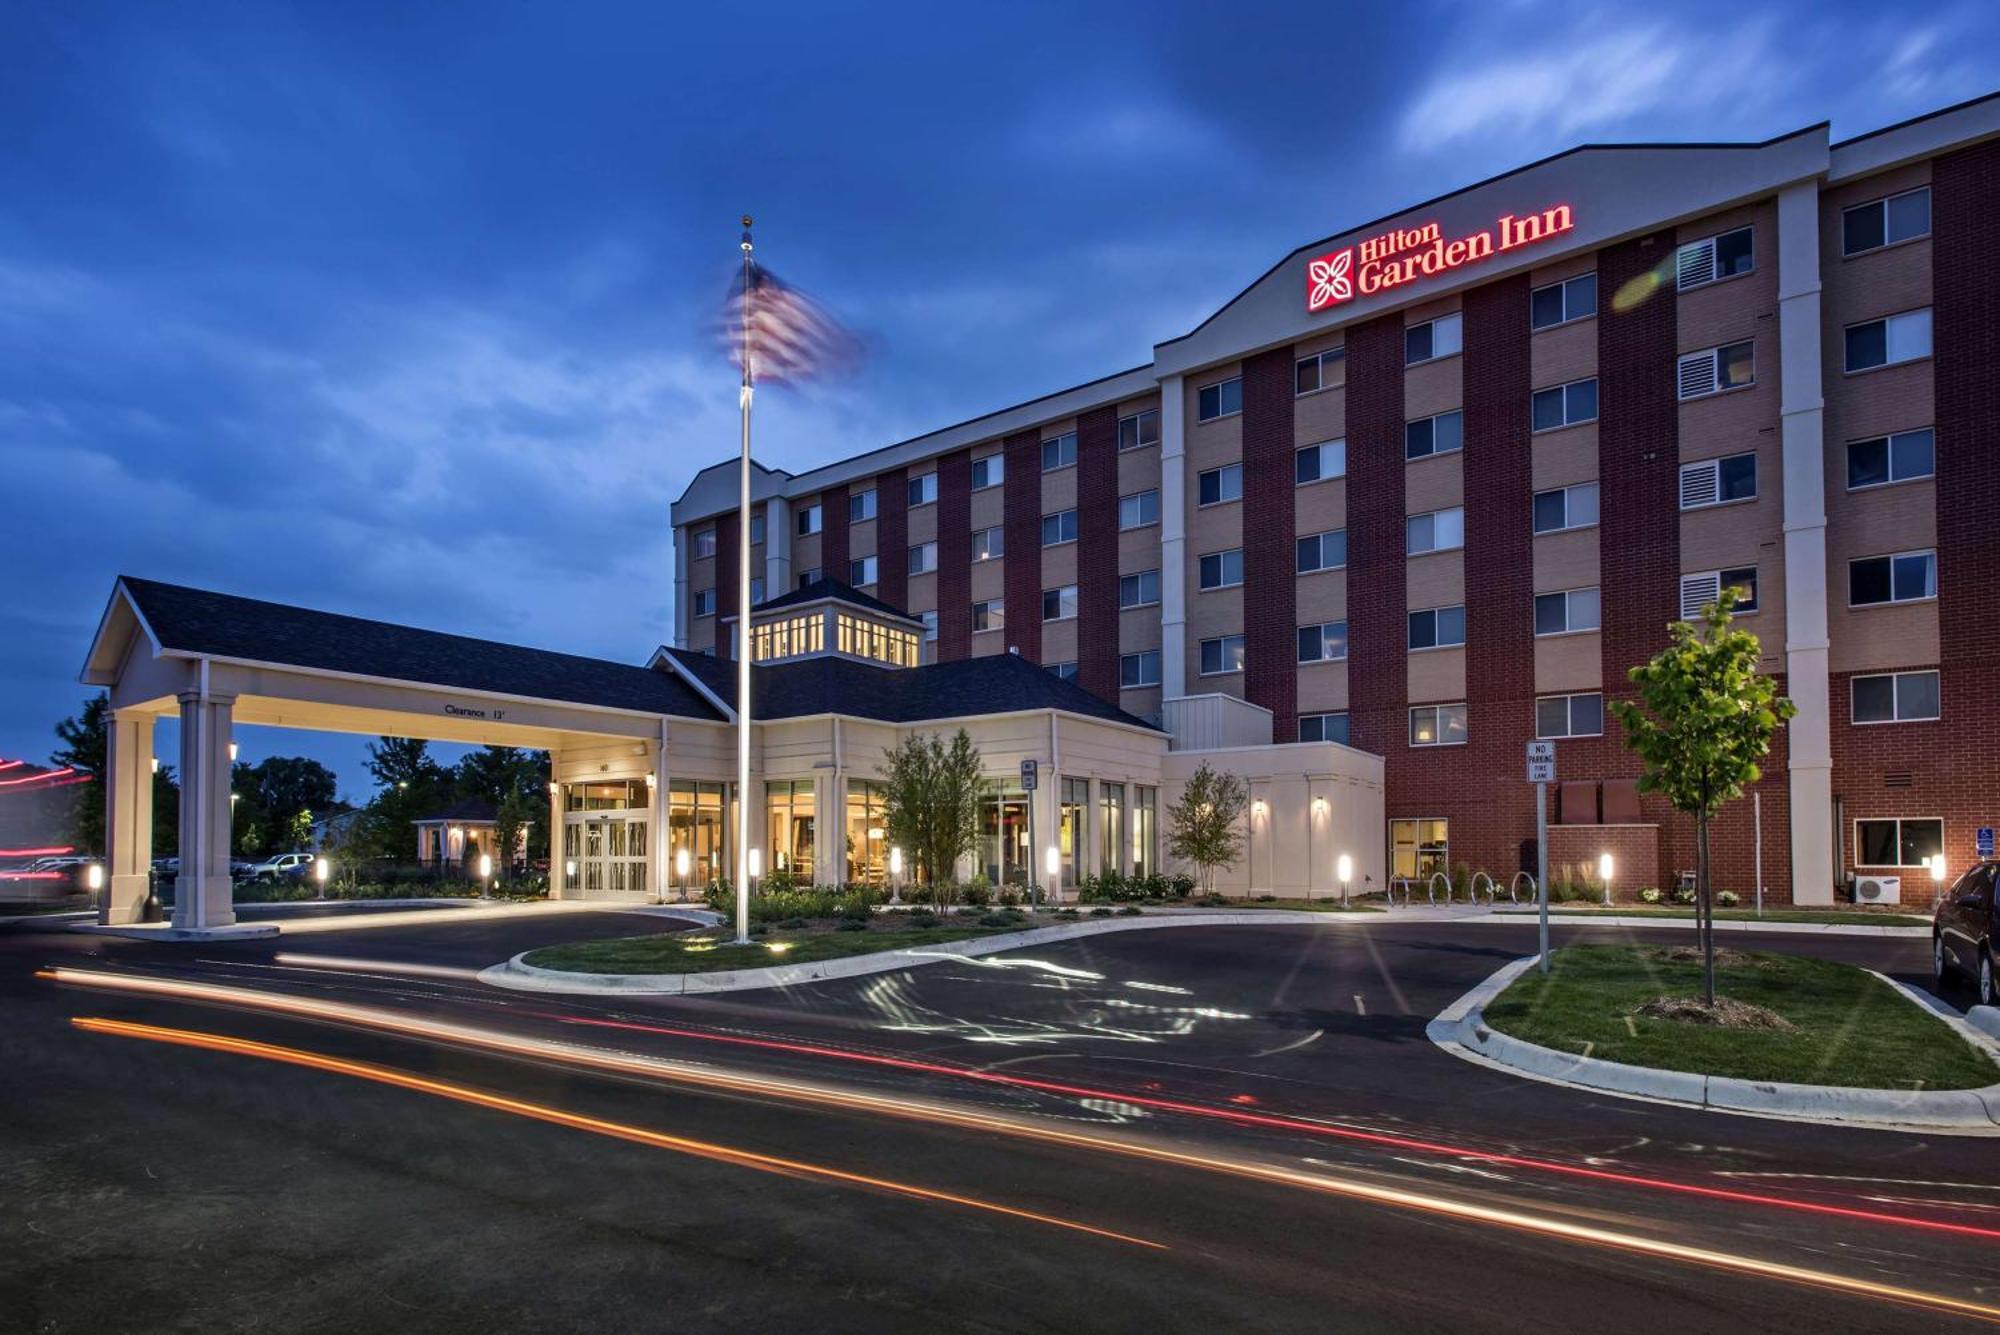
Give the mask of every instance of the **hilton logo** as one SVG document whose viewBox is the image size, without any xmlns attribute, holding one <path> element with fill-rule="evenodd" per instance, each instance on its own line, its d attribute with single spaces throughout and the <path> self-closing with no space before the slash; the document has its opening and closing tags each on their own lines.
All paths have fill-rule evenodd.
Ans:
<svg viewBox="0 0 2000 1335">
<path fill-rule="evenodd" d="M 1446 242 L 1436 222 L 1413 228 L 1399 228 L 1309 261 L 1307 268 L 1307 310 L 1316 313 L 1361 295 L 1370 295 L 1487 259 L 1504 252 L 1541 242 L 1574 230 L 1572 207 L 1559 205 L 1527 217 L 1503 215 L 1492 228 Z"/>
</svg>

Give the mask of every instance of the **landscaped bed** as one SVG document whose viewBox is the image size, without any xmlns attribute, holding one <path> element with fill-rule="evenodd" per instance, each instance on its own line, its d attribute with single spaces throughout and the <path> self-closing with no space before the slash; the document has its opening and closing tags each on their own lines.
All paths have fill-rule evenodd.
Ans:
<svg viewBox="0 0 2000 1335">
<path fill-rule="evenodd" d="M 1554 951 L 1549 978 L 1531 968 L 1483 1010 L 1486 1024 L 1503 1034 L 1563 1052 L 1645 1067 L 1751 1080 L 1866 1088 L 1940 1090 L 1979 1088 L 2000 1083 L 2000 1066 L 1942 1022 L 1874 976 L 1853 966 L 1789 955 L 1718 951 L 1717 996 L 1772 1012 L 1793 1028 L 1732 1028 L 1640 1014 L 1640 1008 L 1663 997 L 1700 999 L 1702 976 L 1699 953 L 1687 946 L 1573 946 Z"/>
<path fill-rule="evenodd" d="M 735 945 L 729 924 L 708 929 L 566 944 L 531 951 L 524 959 L 529 966 L 560 971 L 617 974 L 705 973 L 824 961 L 1022 931 L 1076 919 L 1053 915 L 1004 912 L 996 914 L 963 914 L 930 920 L 925 914 L 878 913 L 864 923 L 851 919 L 812 919 L 795 926 L 770 926 L 746 945 Z M 935 926 L 913 925 L 934 920 Z"/>
<path fill-rule="evenodd" d="M 1863 911 L 1793 909 L 1769 910 L 1760 915 L 1751 910 L 1716 909 L 1715 920 L 1788 924 L 1815 923 L 1830 925 L 1905 926 L 1927 926 L 1931 919 L 1909 914 Z M 1615 904 L 1609 908 L 1551 907 L 1550 916 L 1582 917 L 1603 916 L 1639 916 L 1691 920 L 1697 916 L 1693 908 L 1661 908 L 1642 905 Z M 1496 911 L 1502 914 L 1533 914 L 1539 911 L 1531 905 L 1499 906 Z"/>
</svg>

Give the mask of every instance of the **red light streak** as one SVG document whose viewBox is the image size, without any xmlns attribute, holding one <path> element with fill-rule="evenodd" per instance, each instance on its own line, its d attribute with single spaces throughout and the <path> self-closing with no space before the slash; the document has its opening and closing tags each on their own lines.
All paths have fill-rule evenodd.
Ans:
<svg viewBox="0 0 2000 1335">
<path fill-rule="evenodd" d="M 14 779 L 0 780 L 0 787 L 12 787 L 56 780 L 77 773 L 72 766 Z M 22 762 L 14 762 L 1 768 L 9 768 Z M 88 776 L 79 776 L 78 781 L 87 781 Z"/>
<path fill-rule="evenodd" d="M 50 846 L 37 848 L 0 849 L 0 858 L 26 858 L 67 855 L 73 852 L 73 846 Z"/>
</svg>

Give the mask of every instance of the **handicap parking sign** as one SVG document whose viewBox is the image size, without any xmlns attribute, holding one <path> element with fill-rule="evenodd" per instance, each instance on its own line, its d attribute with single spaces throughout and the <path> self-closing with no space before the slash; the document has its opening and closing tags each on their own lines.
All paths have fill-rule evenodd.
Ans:
<svg viewBox="0 0 2000 1335">
<path fill-rule="evenodd" d="M 1982 859 L 1989 859 L 1995 857 L 1995 827 L 1978 827 L 1976 831 L 1976 852 L 1978 857 Z"/>
</svg>

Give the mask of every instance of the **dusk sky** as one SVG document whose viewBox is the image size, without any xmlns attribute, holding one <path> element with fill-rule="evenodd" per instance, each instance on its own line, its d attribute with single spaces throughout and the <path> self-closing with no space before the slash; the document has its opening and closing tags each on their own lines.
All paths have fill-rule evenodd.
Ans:
<svg viewBox="0 0 2000 1335">
<path fill-rule="evenodd" d="M 796 471 L 1146 361 L 1297 245 L 1585 140 L 1759 140 L 1828 118 L 1840 139 L 2000 87 L 2000 6 L 1682 4 L 1669 10 L 1531 4 L 842 6 L 0 3 L 0 534 L 0 758 L 46 759 L 54 725 L 86 697 L 75 676 L 116 574 L 123 573 L 627 661 L 672 638 L 671 503 L 696 471 L 737 448 L 734 378 L 706 332 L 735 260 L 739 213 L 756 214 L 760 256 L 867 336 L 870 356 L 858 377 L 834 387 L 760 397 L 759 460 Z M 360 739 L 248 731 L 244 754 L 311 753 L 336 764 L 347 798 L 366 800 Z"/>
</svg>

